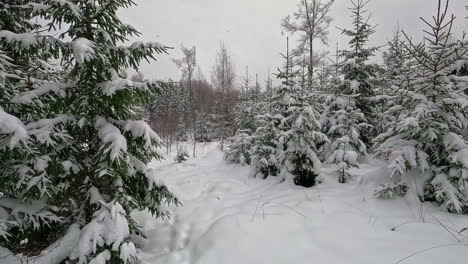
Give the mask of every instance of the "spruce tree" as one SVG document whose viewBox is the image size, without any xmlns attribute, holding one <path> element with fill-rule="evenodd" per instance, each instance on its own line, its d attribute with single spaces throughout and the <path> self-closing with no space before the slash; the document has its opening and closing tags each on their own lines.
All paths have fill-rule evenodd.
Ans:
<svg viewBox="0 0 468 264">
<path fill-rule="evenodd" d="M 53 205 L 43 201 L 42 197 L 51 197 L 59 192 L 56 170 L 61 170 L 66 159 L 67 151 L 56 146 L 70 146 L 71 142 L 63 128 L 70 118 L 60 113 L 66 103 L 65 92 L 67 85 L 54 82 L 60 76 L 61 68 L 49 62 L 53 59 L 58 59 L 60 45 L 56 39 L 37 33 L 41 26 L 36 23 L 28 1 L 10 1 L 9 4 L 0 3 L 0 62 L 0 245 L 18 245 L 19 241 L 29 237 L 32 242 L 20 250 L 25 253 L 35 246 L 36 240 L 47 243 L 59 237 L 53 232 L 62 231 L 61 217 Z M 39 231 L 39 226 L 53 233 L 45 236 Z"/>
<path fill-rule="evenodd" d="M 287 108 L 280 122 L 279 127 L 281 131 L 279 140 L 280 156 L 285 156 L 282 160 L 282 168 L 286 170 L 294 176 L 294 182 L 298 185 L 310 187 L 316 184 L 316 178 L 320 174 L 321 163 L 319 157 L 319 148 L 324 142 L 328 141 L 327 137 L 321 133 L 321 125 L 319 121 L 319 114 L 313 107 L 308 104 L 309 98 L 299 95 L 299 87 L 293 86 L 289 90 L 284 90 L 283 97 L 280 101 L 282 106 Z"/>
<path fill-rule="evenodd" d="M 286 71 L 278 73 L 278 78 L 283 79 L 283 84 L 275 90 L 271 104 L 272 114 L 264 116 L 262 121 L 264 125 L 260 127 L 254 135 L 255 139 L 253 151 L 253 166 L 256 171 L 266 177 L 271 175 L 275 176 L 281 174 L 282 177 L 287 177 L 288 174 L 292 175 L 296 184 L 308 187 L 313 186 L 316 182 L 316 178 L 319 174 L 321 163 L 319 159 L 319 146 L 328 140 L 326 136 L 321 133 L 321 125 L 318 119 L 319 115 L 315 109 L 307 103 L 311 99 L 302 94 L 302 89 L 296 85 L 295 78 L 295 73 L 289 71 L 287 66 Z"/>
<path fill-rule="evenodd" d="M 326 99 L 326 108 L 321 117 L 321 122 L 324 128 L 323 131 L 329 137 L 330 141 L 324 144 L 323 149 L 323 156 L 326 162 L 335 165 L 339 175 L 339 182 L 344 183 L 351 176 L 349 172 L 350 168 L 358 166 L 358 160 L 367 154 L 367 148 L 360 135 L 371 127 L 368 123 L 364 115 L 356 105 L 356 101 L 355 97 L 349 95 L 335 94 L 333 95 L 328 95 Z"/>
<path fill-rule="evenodd" d="M 389 167 L 395 181 L 404 180 L 404 176 L 411 171 L 417 171 L 426 179 L 424 187 L 425 192 L 420 194 L 422 200 L 431 201 L 436 201 L 444 208 L 451 212 L 468 213 L 468 181 L 467 177 L 468 167 L 465 161 L 468 145 L 463 136 L 463 132 L 468 124 L 466 107 L 468 103 L 468 97 L 460 87 L 460 81 L 456 75 L 458 70 L 455 66 L 468 52 L 466 40 L 456 40 L 451 31 L 455 16 L 447 17 L 448 1 L 444 3 L 440 0 L 438 4 L 437 13 L 432 24 L 423 19 L 429 30 L 425 37 L 425 43 L 415 45 L 405 33 L 409 45 L 407 49 L 416 63 L 415 73 L 408 85 L 405 92 L 401 94 L 402 106 L 408 109 L 406 115 L 392 127 L 378 138 L 377 154 L 390 160 Z"/>
<path fill-rule="evenodd" d="M 254 139 L 252 148 L 251 165 L 251 169 L 250 176 L 255 177 L 265 178 L 269 176 L 277 176 L 281 169 L 282 157 L 278 155 L 278 151 L 277 149 L 279 145 L 278 139 L 279 133 L 278 127 L 281 121 L 281 117 L 277 115 L 267 114 L 259 116 L 259 127 L 253 135 Z"/>
<path fill-rule="evenodd" d="M 331 93 L 325 98 L 325 107 L 321 117 L 324 133 L 329 137 L 330 141 L 324 145 L 323 157 L 326 162 L 335 165 L 339 175 L 339 182 L 343 183 L 350 177 L 349 169 L 358 165 L 361 158 L 366 155 L 374 133 L 371 123 L 375 120 L 375 116 L 373 107 L 375 98 L 376 76 L 379 66 L 367 62 L 378 48 L 366 46 L 370 35 L 375 32 L 375 28 L 368 24 L 369 17 L 364 17 L 367 12 L 364 8 L 367 2 L 360 0 L 352 1 L 353 29 L 343 29 L 342 33 L 352 38 L 349 42 L 351 49 L 337 52 L 343 61 L 338 61 L 338 56 L 334 64 L 335 72 L 332 81 Z M 341 75 L 344 80 L 339 79 Z"/>
<path fill-rule="evenodd" d="M 235 135 L 229 139 L 230 143 L 226 151 L 226 159 L 231 162 L 243 165 L 251 163 L 251 148 L 253 143 L 254 137 L 252 136 L 257 129 L 259 124 L 259 116 L 265 109 L 266 111 L 263 95 L 259 89 L 253 89 L 247 89 L 241 92 L 236 106 L 234 112 L 234 125 L 237 131 Z"/>
<path fill-rule="evenodd" d="M 355 97 L 355 105 L 363 114 L 369 123 L 374 125 L 375 114 L 374 116 L 373 102 L 375 95 L 375 89 L 378 83 L 376 77 L 379 66 L 376 64 L 369 63 L 369 60 L 379 48 L 375 47 L 368 47 L 367 45 L 369 38 L 375 31 L 375 26 L 370 25 L 368 22 L 370 18 L 365 7 L 368 1 L 364 0 L 351 0 L 352 6 L 350 9 L 353 15 L 353 27 L 349 29 L 343 29 L 342 34 L 350 37 L 349 44 L 351 49 L 342 51 L 340 55 L 344 57 L 344 61 L 341 69 L 344 79 L 343 85 L 340 89 L 342 94 Z M 375 133 L 375 129 L 370 129 L 367 133 L 361 134 L 361 138 L 364 142 L 369 147 Z"/>
<path fill-rule="evenodd" d="M 231 138 L 231 142 L 228 147 L 226 151 L 226 160 L 233 163 L 237 163 L 241 165 L 251 164 L 251 148 L 253 140 L 253 137 L 243 131 L 239 131 L 235 136 Z"/>
<path fill-rule="evenodd" d="M 414 72 L 414 61 L 405 47 L 407 44 L 403 36 L 403 32 L 401 28 L 397 26 L 394 31 L 394 34 L 392 38 L 387 44 L 388 50 L 383 52 L 383 56 L 385 72 L 383 78 L 384 80 L 380 86 L 381 90 L 377 92 L 381 94 L 376 97 L 380 97 L 378 110 L 376 109 L 380 116 L 379 120 L 377 120 L 376 124 L 380 133 L 382 133 L 394 125 L 402 118 L 406 115 L 406 110 L 402 103 L 400 94 L 405 92 L 411 80 L 411 77 Z"/>
<path fill-rule="evenodd" d="M 8 45 L 16 47 L 27 46 L 33 53 L 17 53 L 25 59 L 37 58 L 41 63 L 45 61 L 42 55 L 54 56 L 54 47 L 59 47 L 62 63 L 69 70 L 60 82 L 27 82 L 20 75 L 20 82 L 6 80 L 6 85 L 15 85 L 13 97 L 5 103 L 21 106 L 31 111 L 17 111 L 32 114 L 15 117 L 0 109 L 0 120 L 9 124 L 6 130 L 1 126 L 0 156 L 2 161 L 0 168 L 0 191 L 4 194 L 0 199 L 0 227 L 6 214 L 6 232 L 15 233 L 6 245 L 18 245 L 19 240 L 28 240 L 30 245 L 42 250 L 55 240 L 72 236 L 76 244 L 63 257 L 83 263 L 99 261 L 109 263 L 127 263 L 137 261 L 137 251 L 131 237 L 139 235 L 141 231 L 130 213 L 135 210 L 146 210 L 156 216 L 164 216 L 168 213 L 160 206 L 166 203 L 177 203 L 176 199 L 159 181 L 155 172 L 146 166 L 151 160 L 161 158 L 157 148 L 162 144 L 159 138 L 144 121 L 137 120 L 133 110 L 153 94 L 158 92 L 164 84 L 159 82 L 140 82 L 127 79 L 122 72 L 127 68 L 137 69 L 141 60 L 154 59 L 156 54 L 165 53 L 167 48 L 159 44 L 136 42 L 128 46 L 124 45 L 128 38 L 139 35 L 138 31 L 122 22 L 117 15 L 118 10 L 132 5 L 133 1 L 75 1 L 66 2 L 44 1 L 40 9 L 34 3 L 8 7 L 10 13 L 18 8 L 31 15 L 37 15 L 49 23 L 47 28 L 54 29 L 66 23 L 67 29 L 56 39 L 35 34 L 23 34 L 31 30 L 13 29 L 7 32 L 0 30 L 2 51 Z M 29 64 L 24 64 L 25 69 L 31 69 Z M 26 15 L 16 19 L 28 19 Z M 18 208 L 30 208 L 25 212 Z M 13 56 L 15 52 L 6 51 Z"/>
</svg>

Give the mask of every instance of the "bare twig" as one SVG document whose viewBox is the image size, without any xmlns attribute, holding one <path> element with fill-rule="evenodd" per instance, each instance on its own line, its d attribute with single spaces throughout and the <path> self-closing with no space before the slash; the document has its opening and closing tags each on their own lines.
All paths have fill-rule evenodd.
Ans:
<svg viewBox="0 0 468 264">
<path fill-rule="evenodd" d="M 406 257 L 401 259 L 394 264 L 399 264 L 412 257 L 420 254 L 424 252 L 426 252 L 434 249 L 446 247 L 459 246 L 468 246 L 468 244 L 467 244 L 451 243 L 453 244 L 448 244 L 436 246 L 424 249 L 409 255 Z"/>
</svg>

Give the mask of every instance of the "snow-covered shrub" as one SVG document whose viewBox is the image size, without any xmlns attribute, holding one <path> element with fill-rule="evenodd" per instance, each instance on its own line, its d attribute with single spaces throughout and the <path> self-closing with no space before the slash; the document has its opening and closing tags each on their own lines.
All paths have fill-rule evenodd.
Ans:
<svg viewBox="0 0 468 264">
<path fill-rule="evenodd" d="M 401 182 L 397 182 L 399 183 L 391 183 L 384 185 L 383 185 L 376 189 L 374 195 L 378 197 L 380 199 L 391 199 L 397 197 L 402 197 L 407 193 L 408 187 L 405 183 Z"/>
<path fill-rule="evenodd" d="M 246 165 L 246 164 L 250 165 L 251 161 L 251 149 L 252 145 L 253 137 L 248 135 L 248 134 L 242 131 L 238 133 L 232 139 L 231 137 L 232 142 L 228 146 L 225 156 L 226 160 L 233 163 L 237 163 L 242 165 Z"/>
<path fill-rule="evenodd" d="M 33 254 L 54 245 L 73 225 L 80 238 L 54 259 L 58 263 L 66 258 L 77 259 L 79 263 L 130 263 L 138 257 L 131 238 L 142 232 L 130 215 L 133 210 L 147 210 L 155 216 L 163 216 L 168 213 L 160 206 L 164 203 L 177 203 L 175 198 L 147 166 L 150 161 L 161 158 L 158 151 L 161 142 L 158 136 L 145 122 L 136 119 L 134 108 L 157 94 L 163 84 L 159 82 L 141 82 L 129 80 L 119 73 L 129 67 L 137 68 L 141 61 L 165 52 L 166 48 L 159 44 L 136 42 L 127 46 L 120 43 L 139 33 L 134 28 L 121 22 L 116 14 L 118 9 L 129 5 L 129 1 L 45 1 L 41 7 L 28 1 L 9 1 L 15 5 L 0 4 L 0 103 L 0 188 L 0 246 L 10 248 L 16 253 L 21 241 L 25 241 L 22 253 Z M 59 24 L 66 24 L 69 29 L 57 39 L 47 32 L 41 35 L 31 21 L 47 21 L 47 28 L 55 28 Z M 48 62 L 59 60 L 69 68 L 68 73 Z"/>
</svg>

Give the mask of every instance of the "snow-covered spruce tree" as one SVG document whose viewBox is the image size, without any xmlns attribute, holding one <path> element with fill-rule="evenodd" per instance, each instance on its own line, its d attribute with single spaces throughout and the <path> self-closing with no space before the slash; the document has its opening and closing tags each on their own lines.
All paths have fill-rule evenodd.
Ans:
<svg viewBox="0 0 468 264">
<path fill-rule="evenodd" d="M 253 133 L 257 130 L 259 123 L 259 116 L 266 108 L 266 103 L 262 94 L 259 90 L 253 89 L 241 91 L 234 113 L 234 124 L 237 131 L 235 135 L 229 139 L 230 143 L 226 151 L 226 160 L 235 163 L 239 163 L 242 165 L 251 163 L 251 147 L 253 143 Z"/>
<path fill-rule="evenodd" d="M 424 23 L 430 26 L 430 31 L 425 38 L 426 44 L 413 44 L 409 37 L 405 35 L 410 45 L 408 50 L 416 61 L 416 73 L 413 77 L 407 92 L 401 95 L 405 97 L 404 106 L 408 108 L 407 116 L 386 132 L 377 138 L 378 145 L 377 154 L 390 160 L 389 167 L 396 182 L 401 180 L 409 171 L 416 171 L 420 173 L 424 184 L 424 194 L 419 193 L 422 200 L 431 201 L 436 201 L 445 209 L 451 212 L 468 213 L 468 164 L 466 164 L 466 156 L 468 152 L 468 144 L 461 134 L 468 124 L 467 115 L 468 96 L 458 87 L 459 81 L 454 72 L 454 64 L 468 53 L 468 43 L 464 40 L 456 40 L 451 31 L 455 18 L 447 16 L 448 0 L 445 4 L 440 0 L 438 6 L 437 13 L 432 24 L 423 19 Z"/>
<path fill-rule="evenodd" d="M 231 142 L 226 150 L 225 156 L 226 160 L 233 163 L 237 163 L 242 165 L 251 164 L 251 146 L 254 138 L 247 133 L 242 131 L 238 131 L 238 132 L 235 136 L 231 138 Z"/>
<path fill-rule="evenodd" d="M 68 117 L 60 113 L 67 101 L 63 98 L 67 85 L 51 82 L 60 77 L 61 68 L 51 64 L 50 60 L 58 58 L 60 43 L 55 39 L 38 33 L 40 26 L 34 23 L 34 16 L 27 5 L 29 1 L 8 1 L 9 5 L 0 2 L 0 172 L 0 245 L 7 247 L 17 253 L 29 254 L 34 247 L 48 243 L 58 238 L 57 232 L 62 233 L 67 229 L 55 207 L 42 198 L 57 194 L 60 190 L 56 180 L 58 176 L 55 172 L 62 169 L 67 153 L 64 149 L 71 144 L 64 130 Z M 20 247 L 19 242 L 25 239 L 32 241 Z M 57 148 L 58 144 L 65 148 Z"/>
<path fill-rule="evenodd" d="M 331 142 L 324 143 L 322 157 L 327 163 L 335 165 L 339 175 L 338 182 L 343 183 L 350 177 L 349 169 L 358 165 L 358 160 L 367 154 L 366 135 L 372 127 L 359 105 L 360 101 L 370 103 L 370 98 L 364 95 L 373 96 L 373 90 L 368 79 L 376 73 L 374 67 L 366 64 L 367 59 L 376 50 L 372 48 L 368 49 L 364 48 L 367 38 L 374 31 L 367 23 L 363 23 L 362 8 L 365 3 L 360 1 L 353 3 L 354 25 L 359 25 L 356 29 L 355 33 L 351 30 L 345 30 L 344 33 L 353 37 L 350 43 L 353 48 L 353 51 L 339 51 L 337 46 L 336 59 L 333 64 L 332 76 L 329 89 L 329 94 L 325 96 L 325 106 L 320 119 L 324 132 Z M 340 57 L 344 60 L 340 62 Z M 344 80 L 340 79 L 344 76 Z M 357 80 L 361 80 L 362 84 Z"/>
<path fill-rule="evenodd" d="M 198 119 L 197 120 L 196 128 L 197 130 L 197 141 L 200 142 L 210 142 L 216 139 L 217 137 L 216 132 L 218 129 L 216 119 L 217 121 L 217 119 L 216 115 L 208 113 L 202 113 Z"/>
<path fill-rule="evenodd" d="M 253 148 L 253 165 L 254 169 L 265 177 L 271 175 L 275 176 L 279 174 L 284 178 L 288 174 L 293 174 L 295 184 L 309 187 L 314 185 L 316 177 L 318 176 L 321 164 L 317 154 L 318 150 L 317 146 L 328 140 L 326 136 L 320 132 L 321 126 L 318 120 L 318 113 L 306 102 L 310 99 L 303 96 L 301 88 L 294 83 L 294 73 L 289 72 L 287 67 L 287 71 L 278 73 L 278 77 L 283 80 L 283 85 L 277 88 L 272 99 L 272 107 L 274 115 L 267 115 L 263 117 L 263 122 L 264 126 L 260 127 L 255 134 L 255 144 Z"/>
<path fill-rule="evenodd" d="M 379 66 L 368 61 L 378 49 L 377 47 L 366 47 L 370 37 L 375 31 L 375 26 L 371 26 L 368 22 L 371 15 L 366 15 L 365 5 L 369 2 L 365 0 L 351 0 L 352 6 L 350 9 L 352 11 L 353 25 L 351 29 L 343 29 L 341 33 L 351 38 L 349 44 L 351 49 L 342 51 L 341 55 L 345 58 L 341 69 L 344 79 L 344 85 L 340 88 L 343 95 L 354 95 L 357 109 L 359 109 L 370 124 L 374 124 L 375 118 L 373 106 L 373 102 L 377 85 L 376 74 Z M 361 134 L 361 138 L 369 148 L 372 140 L 375 135 L 375 129 L 369 128 L 366 132 Z"/>
<path fill-rule="evenodd" d="M 46 21 L 51 21 L 48 28 L 54 28 L 61 24 L 69 25 L 68 29 L 60 35 L 61 41 L 44 39 L 45 46 L 36 48 L 44 53 L 50 51 L 53 43 L 61 48 L 62 61 L 70 70 L 65 79 L 68 84 L 46 83 L 15 95 L 9 102 L 31 106 L 44 106 L 46 116 L 40 119 L 30 117 L 18 119 L 7 115 L 0 119 L 15 128 L 4 130 L 2 125 L 1 166 L 12 168 L 1 172 L 0 189 L 3 193 L 0 218 L 15 222 L 29 222 L 29 226 L 9 230 L 15 233 L 15 238 L 29 241 L 35 252 L 48 246 L 52 240 L 64 238 L 43 257 L 58 251 L 61 257 L 54 259 L 57 263 L 66 258 L 83 263 L 129 263 L 137 260 L 138 252 L 130 237 L 140 234 L 140 230 L 129 214 L 134 210 L 146 210 L 157 216 L 167 215 L 162 204 L 177 202 L 171 193 L 158 181 L 156 173 L 146 166 L 149 162 L 160 157 L 157 149 L 161 140 L 144 121 L 135 120 L 134 108 L 159 89 L 161 83 L 141 83 L 122 78 L 120 74 L 125 68 L 137 68 L 141 60 L 154 58 L 154 54 L 166 52 L 160 44 L 136 42 L 127 47 L 122 44 L 127 38 L 139 34 L 134 28 L 121 22 L 116 13 L 119 8 L 131 6 L 132 1 L 43 1 L 41 6 L 27 4 L 23 5 L 31 14 L 37 12 Z M 19 39 L 30 44 L 34 36 L 22 34 Z M 44 100 L 55 95 L 60 95 L 46 104 Z M 19 244 L 6 243 L 14 250 Z M 18 40 L 18 35 L 13 34 L 8 35 Z M 28 155 L 30 149 L 35 152 Z"/>
<path fill-rule="evenodd" d="M 277 149 L 279 144 L 278 141 L 280 131 L 277 129 L 281 121 L 281 117 L 267 113 L 263 115 L 259 116 L 259 127 L 253 135 L 254 139 L 251 154 L 251 168 L 250 177 L 256 177 L 265 178 L 269 176 L 276 176 L 279 174 L 281 166 L 281 160 L 279 160 L 278 151 Z"/>
<path fill-rule="evenodd" d="M 281 54 L 285 60 L 284 71 L 279 70 L 284 85 L 274 89 L 268 92 L 272 93 L 268 95 L 267 94 L 268 100 L 267 114 L 261 115 L 259 117 L 259 125 L 253 136 L 253 142 L 251 154 L 251 176 L 265 178 L 269 176 L 276 176 L 280 173 L 283 162 L 284 154 L 278 140 L 281 132 L 279 126 L 283 118 L 284 109 L 280 109 L 279 99 L 282 97 L 278 95 L 282 93 L 278 90 L 284 87 L 293 85 L 294 74 L 292 72 L 293 57 L 289 52 L 289 38 L 287 38 L 287 55 Z"/>
<path fill-rule="evenodd" d="M 330 164 L 334 164 L 339 174 L 339 182 L 344 183 L 350 177 L 349 170 L 350 168 L 358 166 L 358 162 L 367 152 L 367 148 L 362 139 L 361 134 L 368 130 L 370 126 L 367 121 L 364 115 L 356 105 L 356 100 L 354 96 L 350 95 L 337 94 L 327 95 L 326 102 L 326 108 L 321 117 L 321 122 L 324 132 L 329 138 L 330 142 L 324 144 L 323 149 L 323 156 L 326 162 Z"/>
<path fill-rule="evenodd" d="M 379 98 L 379 105 L 377 111 L 380 115 L 375 125 L 379 127 L 380 134 L 389 128 L 394 126 L 399 121 L 400 117 L 405 118 L 406 110 L 401 99 L 404 99 L 400 94 L 405 92 L 410 84 L 412 74 L 414 74 L 414 59 L 411 58 L 410 55 L 405 47 L 405 41 L 403 36 L 402 29 L 397 26 L 394 31 L 393 37 L 387 44 L 388 50 L 383 52 L 383 56 L 385 72 L 383 79 L 384 79 L 380 86 L 380 91 L 376 91 L 376 98 Z"/>
<path fill-rule="evenodd" d="M 278 109 L 278 113 L 281 115 L 279 127 L 280 131 L 278 143 L 278 153 L 280 157 L 282 173 L 286 171 L 294 176 L 294 182 L 298 185 L 309 187 L 315 185 L 317 176 L 319 175 L 321 164 L 318 153 L 318 147 L 329 140 L 321 131 L 321 125 L 319 121 L 319 114 L 313 107 L 308 104 L 309 98 L 301 94 L 302 89 L 293 83 L 285 81 L 282 86 L 278 89 L 274 101 L 274 106 Z M 281 73 L 277 76 L 284 79 L 284 74 Z"/>
</svg>

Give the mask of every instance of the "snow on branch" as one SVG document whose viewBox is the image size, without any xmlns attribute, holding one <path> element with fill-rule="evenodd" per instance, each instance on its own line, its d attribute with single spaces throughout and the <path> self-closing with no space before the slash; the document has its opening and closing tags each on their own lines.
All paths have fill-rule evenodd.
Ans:
<svg viewBox="0 0 468 264">
<path fill-rule="evenodd" d="M 70 85 L 61 83 L 50 82 L 46 82 L 37 88 L 33 90 L 24 92 L 20 94 L 17 95 L 11 99 L 11 102 L 15 103 L 24 104 L 32 104 L 34 100 L 42 96 L 52 93 L 59 95 L 60 97 L 64 97 L 66 96 L 66 92 L 65 90 L 73 86 Z"/>
<path fill-rule="evenodd" d="M 160 43 L 156 42 L 146 42 L 146 43 L 139 41 L 132 43 L 131 45 L 126 48 L 131 49 L 144 49 L 148 48 L 155 49 L 162 49 L 166 47 Z"/>
<path fill-rule="evenodd" d="M 127 152 L 127 142 L 125 138 L 121 133 L 119 129 L 113 125 L 109 123 L 102 117 L 97 117 L 95 127 L 99 130 L 98 133 L 99 138 L 106 144 L 110 144 L 104 151 L 104 153 L 109 153 L 112 161 L 116 159 L 120 159 L 123 154 Z"/>
<path fill-rule="evenodd" d="M 136 252 L 134 244 L 131 242 L 125 242 L 130 233 L 126 212 L 119 203 L 114 201 L 115 202 L 105 203 L 101 202 L 101 208 L 95 213 L 92 221 L 83 227 L 78 244 L 73 250 L 70 255 L 70 260 L 78 260 L 78 264 L 88 263 L 88 255 L 97 254 L 89 263 L 93 263 L 97 264 L 106 263 L 110 258 L 110 253 L 107 249 L 98 253 L 98 249 L 99 247 L 110 246 L 113 251 L 118 251 L 120 247 L 120 257 L 125 263 L 129 260 L 136 257 Z"/>
<path fill-rule="evenodd" d="M 27 204 L 20 200 L 7 198 L 0 198 L 0 208 L 4 208 L 10 211 L 8 218 L 20 223 L 29 222 L 32 224 L 33 228 L 37 229 L 46 224 L 50 224 L 54 222 L 60 222 L 62 219 L 51 212 L 47 210 L 48 205 L 40 201 L 34 201 L 29 204 Z"/>
<path fill-rule="evenodd" d="M 1 30 L 0 33 L 0 39 L 4 39 L 7 43 L 16 42 L 22 43 L 21 44 L 26 47 L 39 45 L 38 44 L 41 37 L 39 37 L 31 33 L 19 33 L 19 34 L 6 30 Z"/>
<path fill-rule="evenodd" d="M 14 116 L 7 113 L 0 107 L 0 139 L 2 134 L 6 134 L 11 136 L 8 145 L 11 150 L 21 141 L 25 141 L 29 138 L 25 127 L 23 123 L 19 119 Z M 2 147 L 0 144 L 0 150 Z"/>
<path fill-rule="evenodd" d="M 124 130 L 131 133 L 133 137 L 140 137 L 144 139 L 145 143 L 145 147 L 149 147 L 153 145 L 153 142 L 159 145 L 162 142 L 160 138 L 145 121 L 141 120 L 129 120 L 127 121 L 123 121 L 119 122 L 123 127 Z"/>
<path fill-rule="evenodd" d="M 117 91 L 129 89 L 139 90 L 141 91 L 148 92 L 150 91 L 149 86 L 152 83 L 142 82 L 133 81 L 131 80 L 122 78 L 114 71 L 111 72 L 112 78 L 112 80 L 110 81 L 105 82 L 100 85 L 105 95 L 109 96 L 113 96 Z"/>
<path fill-rule="evenodd" d="M 78 64 L 81 64 L 85 62 L 89 61 L 94 58 L 95 52 L 94 50 L 96 46 L 94 42 L 89 40 L 85 38 L 78 38 L 72 42 L 72 47 L 75 59 Z"/>
<path fill-rule="evenodd" d="M 157 172 L 153 169 L 149 169 L 147 174 L 148 186 L 148 190 L 152 190 L 155 186 L 156 187 L 166 186 L 167 185 L 163 182 L 161 177 L 159 177 Z"/>
<path fill-rule="evenodd" d="M 44 143 L 48 145 L 54 145 L 57 143 L 52 139 L 52 135 L 60 138 L 65 139 L 69 137 L 65 131 L 58 130 L 54 132 L 57 125 L 62 124 L 75 120 L 74 116 L 68 115 L 61 115 L 57 117 L 50 119 L 41 119 L 37 121 L 27 124 L 26 126 L 29 135 L 35 137 L 40 143 Z"/>
</svg>

